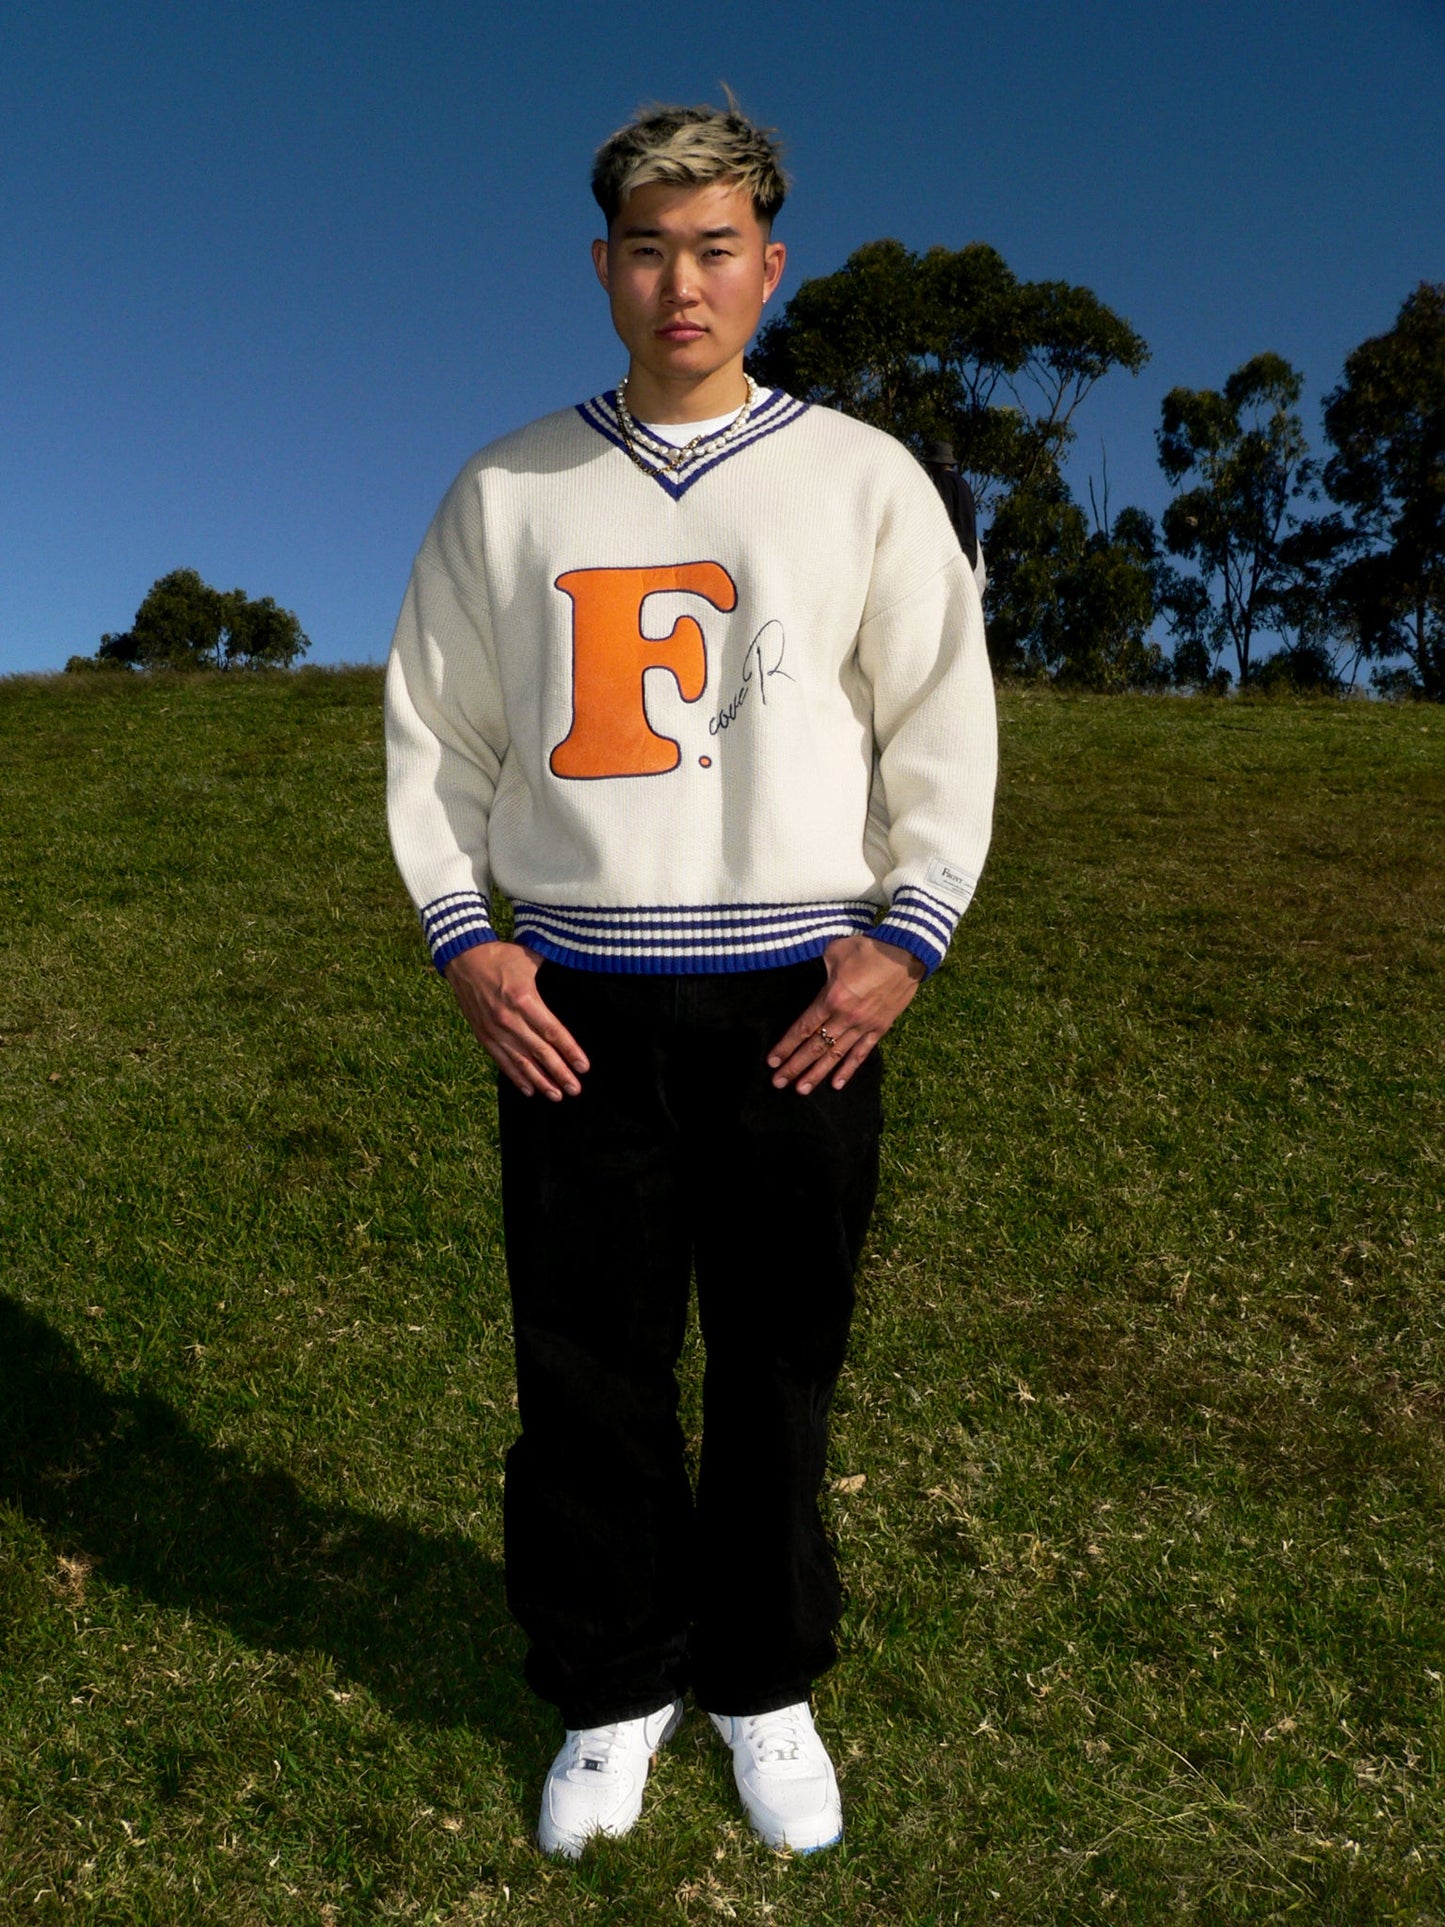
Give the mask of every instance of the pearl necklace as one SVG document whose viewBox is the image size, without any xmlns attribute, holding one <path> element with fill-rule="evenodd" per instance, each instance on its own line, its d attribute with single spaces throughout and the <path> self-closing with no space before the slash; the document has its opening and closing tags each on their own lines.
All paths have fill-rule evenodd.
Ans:
<svg viewBox="0 0 1445 1927">
<path fill-rule="evenodd" d="M 658 447 L 660 437 L 649 438 L 658 452 L 654 461 L 643 460 L 635 439 L 648 433 L 635 423 L 627 406 L 625 396 L 627 377 L 619 379 L 615 393 L 616 411 L 628 456 L 643 472 L 656 476 L 660 473 L 676 474 L 705 441 L 722 447 L 739 433 L 747 422 L 758 395 L 758 387 L 753 378 L 745 373 L 747 397 L 741 409 L 727 427 L 710 435 L 700 433 L 685 445 L 663 454 Z"/>
</svg>

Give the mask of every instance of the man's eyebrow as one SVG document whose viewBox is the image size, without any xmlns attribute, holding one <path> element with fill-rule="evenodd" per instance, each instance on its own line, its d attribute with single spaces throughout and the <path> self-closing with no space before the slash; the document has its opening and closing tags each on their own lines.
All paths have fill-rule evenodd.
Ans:
<svg viewBox="0 0 1445 1927">
<path fill-rule="evenodd" d="M 665 231 L 658 226 L 630 225 L 623 229 L 621 238 L 661 238 Z M 740 230 L 729 224 L 699 231 L 699 238 L 706 240 L 726 238 L 740 238 Z"/>
</svg>

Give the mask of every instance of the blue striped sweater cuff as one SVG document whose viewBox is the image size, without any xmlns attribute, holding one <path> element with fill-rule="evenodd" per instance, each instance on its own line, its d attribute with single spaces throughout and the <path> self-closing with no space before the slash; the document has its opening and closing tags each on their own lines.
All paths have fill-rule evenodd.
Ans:
<svg viewBox="0 0 1445 1927">
<path fill-rule="evenodd" d="M 931 975 L 941 964 L 961 911 L 941 899 L 912 885 L 899 886 L 883 918 L 867 934 L 906 950 L 924 964 L 926 975 Z"/>
<path fill-rule="evenodd" d="M 791 904 L 752 903 L 699 905 L 573 906 L 548 905 L 515 901 L 515 937 L 550 960 L 573 968 L 631 975 L 709 974 L 781 967 L 818 957 L 835 938 L 869 930 L 877 908 L 866 900 Z"/>
<path fill-rule="evenodd" d="M 474 891 L 452 893 L 433 900 L 422 908 L 421 917 L 424 931 L 435 967 L 441 973 L 450 961 L 464 951 L 478 945 L 499 940 L 491 922 L 488 904 L 480 894 Z"/>
</svg>

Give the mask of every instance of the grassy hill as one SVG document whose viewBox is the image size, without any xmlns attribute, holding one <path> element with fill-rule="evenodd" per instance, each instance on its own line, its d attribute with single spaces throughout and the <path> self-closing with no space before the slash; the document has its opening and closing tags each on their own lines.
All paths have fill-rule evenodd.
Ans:
<svg viewBox="0 0 1445 1927">
<path fill-rule="evenodd" d="M 817 1699 L 839 1761 L 850 1831 L 838 1852 L 791 1864 L 753 1843 L 738 1817 L 723 1751 L 695 1715 L 663 1757 L 638 1831 L 572 1869 L 543 1864 L 528 1841 L 555 1731 L 522 1686 L 500 1583 L 500 1467 L 513 1426 L 490 1071 L 429 966 L 385 848 L 377 673 L 306 671 L 291 677 L 12 680 L 0 697 L 0 1920 L 45 1923 L 766 1923 L 1445 1922 L 1445 1505 L 1445 968 L 1445 713 L 1415 708 L 1008 695 L 996 851 L 948 967 L 918 999 L 891 1051 L 885 1179 L 835 1431 L 832 1515 L 850 1591 L 843 1661 Z"/>
</svg>

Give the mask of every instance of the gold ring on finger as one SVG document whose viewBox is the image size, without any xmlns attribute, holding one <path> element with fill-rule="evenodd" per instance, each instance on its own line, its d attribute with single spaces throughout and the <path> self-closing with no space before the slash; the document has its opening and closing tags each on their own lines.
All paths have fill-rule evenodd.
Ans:
<svg viewBox="0 0 1445 1927">
<path fill-rule="evenodd" d="M 833 1052 L 837 1047 L 837 1041 L 823 1025 L 819 1025 L 815 1034 L 821 1038 L 826 1050 Z"/>
</svg>

